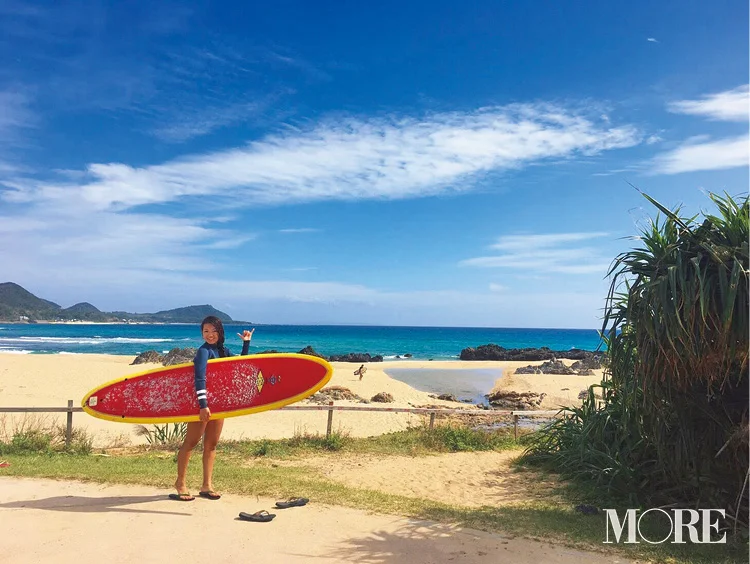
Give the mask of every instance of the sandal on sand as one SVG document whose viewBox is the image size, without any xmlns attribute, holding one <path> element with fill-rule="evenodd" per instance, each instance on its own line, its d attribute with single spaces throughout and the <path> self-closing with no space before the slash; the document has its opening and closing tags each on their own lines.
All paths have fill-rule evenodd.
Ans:
<svg viewBox="0 0 750 564">
<path fill-rule="evenodd" d="M 170 494 L 169 495 L 169 499 L 179 501 L 192 501 L 196 498 L 189 493 L 172 493 Z"/>
<path fill-rule="evenodd" d="M 289 498 L 287 501 L 280 501 L 275 503 L 276 507 L 281 509 L 306 505 L 309 501 L 309 498 L 299 497 Z"/>
<path fill-rule="evenodd" d="M 200 491 L 199 494 L 200 497 L 212 500 L 217 500 L 221 498 L 221 494 L 219 494 L 213 491 Z"/>
<path fill-rule="evenodd" d="M 255 513 L 250 514 L 243 512 L 238 513 L 241 520 L 256 522 L 268 522 L 272 520 L 277 515 L 268 513 L 266 510 L 261 510 Z"/>
</svg>

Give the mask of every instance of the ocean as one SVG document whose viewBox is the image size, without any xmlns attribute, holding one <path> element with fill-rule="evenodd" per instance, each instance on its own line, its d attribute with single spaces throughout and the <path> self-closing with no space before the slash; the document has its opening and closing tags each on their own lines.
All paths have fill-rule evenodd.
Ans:
<svg viewBox="0 0 750 564">
<path fill-rule="evenodd" d="M 463 400 L 481 404 L 496 380 L 502 377 L 501 369 L 462 369 L 388 368 L 387 363 L 410 354 L 413 360 L 458 360 L 462 349 L 492 343 L 508 348 L 548 347 L 554 350 L 582 349 L 593 350 L 600 344 L 597 330 L 430 327 L 334 326 L 257 325 L 250 347 L 251 354 L 271 349 L 281 352 L 297 352 L 309 345 L 317 352 L 326 356 L 350 353 L 365 353 L 384 356 L 386 374 L 419 390 L 435 394 L 450 393 Z M 134 356 L 147 350 L 155 350 L 163 354 L 173 348 L 198 347 L 203 343 L 198 325 L 144 324 L 0 324 L 0 352 L 22 354 L 105 354 Z M 227 345 L 236 355 L 241 350 L 241 339 L 235 334 L 248 326 L 226 325 Z"/>
<path fill-rule="evenodd" d="M 462 349 L 492 343 L 508 348 L 541 347 L 545 346 L 555 350 L 567 350 L 573 348 L 595 350 L 599 344 L 598 330 L 504 328 L 419 327 L 257 325 L 250 348 L 251 354 L 274 348 L 280 352 L 296 352 L 309 345 L 322 355 L 344 354 L 352 352 L 383 356 L 385 360 L 392 360 L 410 353 L 415 360 L 457 360 Z M 173 348 L 198 347 L 203 343 L 198 325 L 148 324 L 0 324 L 0 351 L 24 354 L 108 354 L 134 356 L 146 350 L 165 352 Z M 236 334 L 247 326 L 226 325 L 227 345 L 236 355 L 241 348 L 241 340 Z"/>
</svg>

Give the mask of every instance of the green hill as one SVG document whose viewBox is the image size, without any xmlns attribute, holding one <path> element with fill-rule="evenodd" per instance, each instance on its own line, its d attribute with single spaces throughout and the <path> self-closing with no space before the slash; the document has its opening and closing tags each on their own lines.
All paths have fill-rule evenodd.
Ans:
<svg viewBox="0 0 750 564">
<path fill-rule="evenodd" d="M 11 282 L 0 283 L 0 319 L 16 321 L 23 317 L 31 319 L 41 318 L 50 319 L 54 319 L 61 310 L 61 306 L 53 302 L 47 300 L 41 299 L 29 292 L 19 285 Z"/>
<path fill-rule="evenodd" d="M 103 312 L 88 302 L 81 302 L 64 309 L 56 303 L 39 298 L 19 285 L 11 282 L 0 283 L 0 322 L 76 320 L 96 322 L 115 322 L 129 321 L 159 323 L 198 323 L 208 315 L 214 315 L 226 323 L 237 323 L 229 315 L 208 305 L 196 305 L 149 313 L 138 314 L 123 312 Z"/>
</svg>

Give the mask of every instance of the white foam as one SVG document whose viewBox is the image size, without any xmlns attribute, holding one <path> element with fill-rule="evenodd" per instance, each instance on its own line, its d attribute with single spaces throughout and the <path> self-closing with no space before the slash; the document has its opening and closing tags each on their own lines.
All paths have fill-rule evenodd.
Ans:
<svg viewBox="0 0 750 564">
<path fill-rule="evenodd" d="M 174 339 L 142 338 L 117 337 L 109 338 L 85 337 L 39 337 L 23 336 L 19 337 L 0 338 L 0 344 L 31 343 L 70 344 L 101 345 L 111 343 L 153 343 L 174 342 Z"/>
</svg>

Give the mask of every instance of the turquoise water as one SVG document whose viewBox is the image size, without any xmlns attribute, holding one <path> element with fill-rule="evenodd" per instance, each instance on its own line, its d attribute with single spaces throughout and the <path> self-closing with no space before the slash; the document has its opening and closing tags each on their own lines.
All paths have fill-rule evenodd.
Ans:
<svg viewBox="0 0 750 564">
<path fill-rule="evenodd" d="M 410 353 L 415 360 L 456 360 L 463 348 L 492 343 L 508 348 L 539 347 L 545 346 L 555 350 L 567 350 L 573 348 L 593 350 L 600 344 L 597 330 L 555 329 L 472 328 L 425 327 L 257 325 L 251 345 L 251 354 L 272 348 L 281 352 L 296 352 L 309 345 L 319 353 L 327 355 L 357 352 L 383 355 L 386 361 Z M 198 347 L 202 342 L 199 325 L 137 325 L 129 324 L 113 325 L 91 324 L 0 324 L 0 352 L 12 352 L 24 354 L 42 354 L 59 353 L 135 355 L 152 348 L 163 353 L 174 347 Z M 227 345 L 235 354 L 241 349 L 241 342 L 237 334 L 246 326 L 226 326 Z"/>
</svg>

